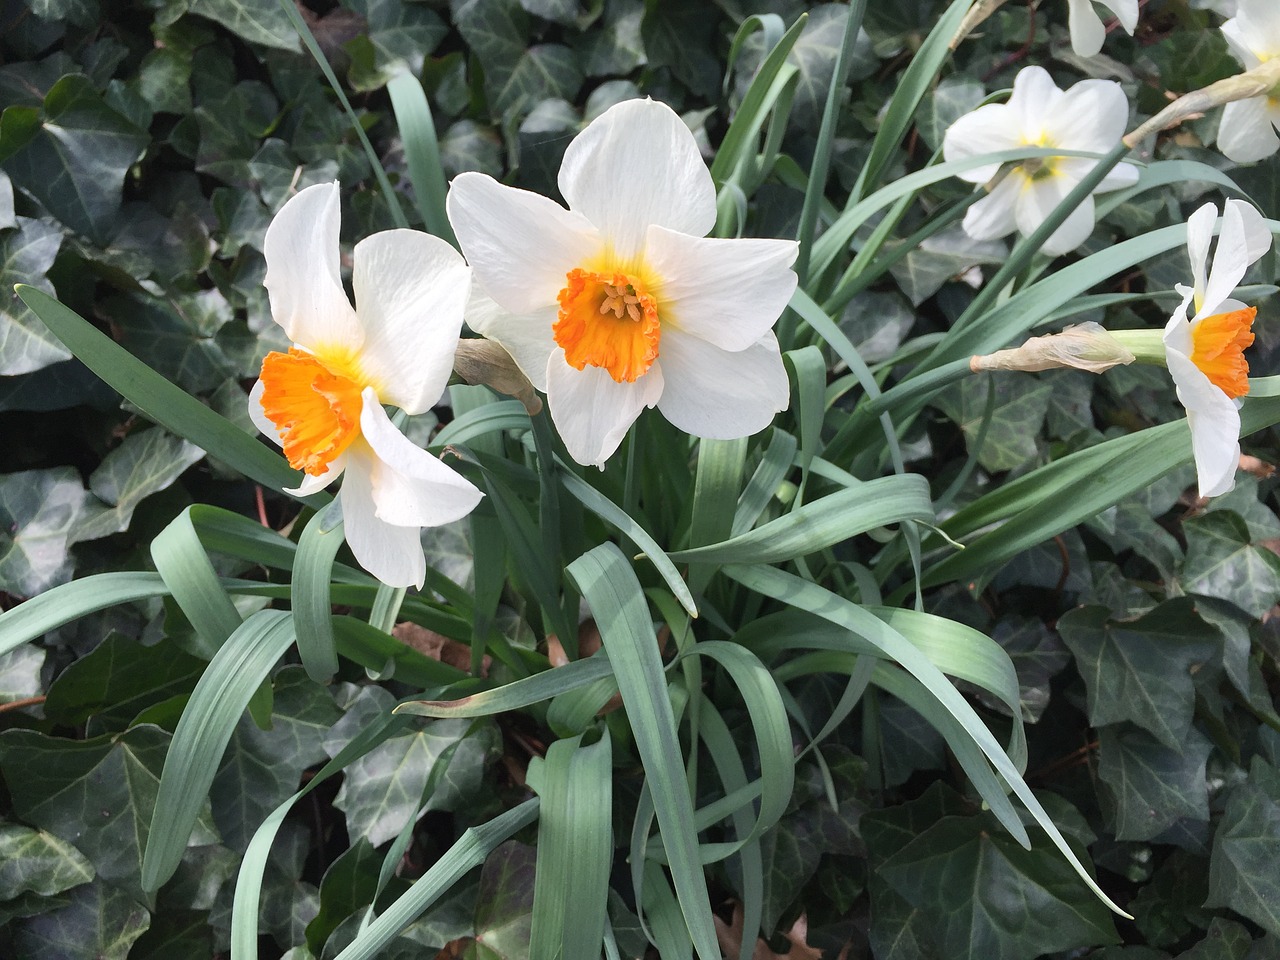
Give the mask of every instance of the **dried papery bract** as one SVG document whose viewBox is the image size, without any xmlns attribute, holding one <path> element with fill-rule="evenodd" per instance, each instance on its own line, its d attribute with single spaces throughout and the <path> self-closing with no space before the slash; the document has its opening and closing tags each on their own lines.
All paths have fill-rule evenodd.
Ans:
<svg viewBox="0 0 1280 960">
<path fill-rule="evenodd" d="M 1176 126 L 1186 120 L 1198 117 L 1214 107 L 1257 98 L 1270 98 L 1280 86 L 1280 59 L 1273 59 L 1241 74 L 1221 80 L 1201 89 L 1182 96 L 1123 138 L 1126 145 L 1135 148 L 1147 137 L 1163 130 Z"/>
<path fill-rule="evenodd" d="M 1069 327 L 1059 333 L 1032 338 L 1019 347 L 971 357 L 970 368 L 974 373 L 1000 370 L 1036 372 L 1051 369 L 1069 368 L 1095 373 L 1101 373 L 1115 366 L 1133 363 L 1136 355 L 1100 325 L 1092 321 Z"/>
</svg>

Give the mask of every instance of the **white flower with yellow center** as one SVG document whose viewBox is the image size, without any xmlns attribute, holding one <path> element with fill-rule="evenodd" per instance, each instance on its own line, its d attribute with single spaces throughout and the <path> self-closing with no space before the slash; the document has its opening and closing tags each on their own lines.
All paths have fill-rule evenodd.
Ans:
<svg viewBox="0 0 1280 960">
<path fill-rule="evenodd" d="M 537 194 L 501 185 L 488 176 L 466 172 L 454 179 L 447 199 L 448 214 L 483 294 L 468 311 L 467 322 L 479 333 L 504 345 L 536 388 L 546 393 L 551 415 L 570 454 L 581 464 L 602 466 L 644 408 L 655 406 L 676 427 L 698 437 L 729 439 L 762 430 L 788 402 L 788 381 L 772 327 L 794 291 L 797 244 L 786 240 L 705 238 L 716 221 L 715 188 L 692 134 L 673 110 L 654 100 L 632 100 L 615 105 L 587 126 L 567 148 L 557 181 L 569 209 Z"/>
<path fill-rule="evenodd" d="M 1259 211 L 1240 200 L 1228 200 L 1211 269 L 1206 271 L 1218 208 L 1212 203 L 1200 207 L 1188 221 L 1187 244 L 1194 286 L 1177 285 L 1183 300 L 1166 325 L 1163 336 L 1167 364 L 1188 417 L 1201 497 L 1212 497 L 1232 490 L 1240 455 L 1240 422 L 1238 398 L 1248 393 L 1248 365 L 1242 352 L 1255 340 L 1250 328 L 1257 311 L 1230 297 L 1250 266 L 1270 249 L 1272 236 Z M 1189 320 L 1187 314 L 1194 304 L 1194 314 Z"/>
<path fill-rule="evenodd" d="M 391 404 L 410 414 L 424 413 L 438 401 L 447 384 L 470 285 L 470 271 L 454 249 L 436 237 L 412 230 L 390 230 L 368 237 L 354 247 L 353 285 L 359 312 L 351 307 L 340 277 L 338 185 L 333 183 L 309 186 L 287 201 L 272 221 L 265 235 L 266 277 L 272 316 L 295 345 L 286 353 L 269 353 L 249 399 L 249 412 L 258 429 L 281 446 L 291 466 L 307 474 L 295 493 L 310 495 L 345 474 L 339 495 L 346 539 L 357 561 L 390 587 L 421 586 L 426 575 L 420 528 L 450 522 L 469 514 L 482 496 L 474 485 L 406 438 L 392 423 L 382 405 Z"/>
<path fill-rule="evenodd" d="M 1006 103 L 984 105 L 955 121 L 944 135 L 943 152 L 948 162 L 1020 147 L 1039 146 L 1094 153 L 1108 153 L 1123 137 L 1129 114 L 1127 99 L 1117 82 L 1085 79 L 1064 91 L 1058 88 L 1044 69 L 1033 66 L 1022 69 L 1015 79 L 1013 93 Z M 1074 187 L 1091 171 L 1097 161 L 1078 157 L 1031 158 L 1016 165 L 985 197 L 969 207 L 963 222 L 964 231 L 977 240 L 995 240 L 1016 230 L 1027 236 L 1036 230 Z M 1055 255 L 1073 251 L 1088 238 L 1096 221 L 1093 197 L 1087 196 L 1045 243 L 1044 252 Z M 1093 192 L 1105 192 L 1134 184 L 1138 176 L 1136 168 L 1122 163 L 1108 174 Z M 997 175 L 1000 165 L 992 162 L 958 175 L 972 183 L 985 183 Z"/>
<path fill-rule="evenodd" d="M 1274 154 L 1280 146 L 1276 130 L 1280 125 L 1280 98 L 1273 95 L 1239 100 L 1226 104 L 1220 123 L 1217 144 L 1224 155 L 1238 163 L 1254 162 Z M 1221 28 L 1232 52 L 1247 71 L 1280 55 L 1280 3 L 1275 0 L 1240 0 L 1237 15 L 1223 24 Z"/>
<path fill-rule="evenodd" d="M 1069 26 L 1073 51 L 1078 55 L 1089 57 L 1096 55 L 1102 48 L 1106 34 L 1105 26 L 1093 3 L 1099 3 L 1113 14 L 1127 33 L 1132 37 L 1139 17 L 1139 0 L 1069 0 Z"/>
</svg>

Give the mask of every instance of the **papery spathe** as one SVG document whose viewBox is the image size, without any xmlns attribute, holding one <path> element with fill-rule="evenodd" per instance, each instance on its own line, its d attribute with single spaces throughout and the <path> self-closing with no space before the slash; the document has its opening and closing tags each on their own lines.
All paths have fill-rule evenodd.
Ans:
<svg viewBox="0 0 1280 960">
<path fill-rule="evenodd" d="M 673 109 L 650 99 L 617 103 L 587 126 L 567 148 L 557 181 L 569 209 L 541 196 L 502 185 L 480 173 L 463 173 L 453 180 L 447 202 L 450 219 L 483 294 L 468 312 L 468 324 L 506 348 L 535 386 L 546 393 L 551 416 L 570 453 L 578 463 L 602 466 L 644 408 L 654 406 L 678 428 L 699 437 L 734 438 L 761 431 L 788 402 L 788 382 L 772 327 L 794 291 L 796 243 L 783 240 L 706 238 L 716 221 L 715 187 L 692 134 Z"/>
<path fill-rule="evenodd" d="M 389 586 L 421 586 L 426 576 L 420 529 L 457 520 L 471 511 L 482 496 L 472 483 L 408 440 L 392 423 L 382 405 L 391 404 L 410 414 L 424 413 L 439 400 L 448 380 L 470 286 L 470 271 L 454 249 L 438 238 L 412 230 L 388 230 L 363 239 L 353 250 L 353 284 L 358 310 L 348 300 L 340 276 L 338 185 L 332 183 L 310 186 L 288 200 L 272 221 L 265 236 L 266 284 L 273 317 L 295 346 L 287 353 L 269 354 L 250 396 L 249 413 L 261 432 L 283 446 L 291 465 L 307 474 L 296 492 L 308 496 L 344 476 L 339 495 L 346 539 L 360 565 Z"/>
</svg>

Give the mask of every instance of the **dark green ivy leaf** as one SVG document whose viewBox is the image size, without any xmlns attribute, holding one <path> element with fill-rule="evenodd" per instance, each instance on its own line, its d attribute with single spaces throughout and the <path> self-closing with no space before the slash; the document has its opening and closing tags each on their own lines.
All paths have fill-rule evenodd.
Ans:
<svg viewBox="0 0 1280 960">
<path fill-rule="evenodd" d="M 0 589 L 19 597 L 33 596 L 67 579 L 71 574 L 72 560 L 67 551 L 87 496 L 77 472 L 73 468 L 63 467 L 49 470 L 21 471 L 0 476 Z"/>
<path fill-rule="evenodd" d="M 102 100 L 87 77 L 73 73 L 60 79 L 48 92 L 42 110 L 12 105 L 0 117 L 0 160 L 15 184 L 32 195 L 66 226 L 86 235 L 98 244 L 105 244 L 113 230 L 121 201 L 124 176 L 131 165 L 138 160 L 149 141 L 148 136 Z"/>
<path fill-rule="evenodd" d="M 956 960 L 1022 960 L 1045 953 L 1119 941 L 1105 906 L 1084 886 L 1059 852 L 1042 843 L 1026 851 L 988 813 L 974 817 L 951 816 L 939 820 L 882 864 L 877 872 L 906 900 L 932 922 L 932 930 L 942 956 Z"/>
<path fill-rule="evenodd" d="M 0 376 L 11 376 L 28 373 L 71 357 L 70 353 L 12 291 L 16 283 L 30 284 L 52 295 L 55 291 L 45 277 L 56 257 L 62 242 L 62 232 L 52 221 L 16 218 L 17 229 L 0 232 Z"/>
<path fill-rule="evenodd" d="M 127 893 L 115 886 L 98 881 L 75 888 L 67 904 L 50 912 L 39 914 L 19 923 L 13 940 L 20 958 L 57 958 L 61 960 L 126 960 L 132 945 L 147 929 L 150 923 L 149 912 Z"/>
<path fill-rule="evenodd" d="M 1246 520 L 1233 512 L 1217 511 L 1190 519 L 1184 525 L 1187 541 L 1187 554 L 1181 577 L 1182 588 L 1188 593 L 1196 593 L 1220 598 L 1235 604 L 1255 616 L 1260 616 L 1280 601 L 1280 557 L 1266 547 L 1254 543 Z"/>
<path fill-rule="evenodd" d="M 1110 612 L 1104 607 L 1084 607 L 1069 612 L 1058 621 L 1058 630 L 1075 657 L 1087 687 L 1089 720 L 1096 728 L 1128 720 L 1145 729 L 1171 749 L 1181 749 L 1190 726 L 1194 707 L 1194 688 L 1191 669 L 1212 659 L 1221 640 L 1218 632 L 1197 617 L 1190 598 L 1174 598 L 1137 620 L 1122 622 L 1110 621 Z"/>
<path fill-rule="evenodd" d="M 118 882 L 141 897 L 140 880 L 141 860 L 152 817 L 160 775 L 171 735 L 157 727 L 143 724 L 117 736 L 110 735 L 79 741 L 56 738 L 25 730 L 9 730 L 0 735 L 0 766 L 18 817 L 74 844 L 93 864 L 101 879 Z M 196 824 L 191 841 L 194 845 L 217 842 L 206 807 Z"/>
<path fill-rule="evenodd" d="M 1166 746 L 1144 730 L 1116 725 L 1104 727 L 1098 732 L 1100 741 L 1098 771 L 1113 810 L 1116 840 L 1151 840 L 1184 817 L 1207 822 L 1209 813 L 1205 766 L 1213 745 L 1193 727 L 1176 749 Z"/>
<path fill-rule="evenodd" d="M 1205 906 L 1227 907 L 1257 923 L 1274 934 L 1280 935 L 1280 859 L 1276 856 L 1280 847 L 1280 773 L 1260 758 L 1255 758 L 1251 766 L 1249 779 L 1236 785 L 1231 791 L 1223 817 L 1214 838 L 1210 864 L 1209 895 Z"/>
</svg>

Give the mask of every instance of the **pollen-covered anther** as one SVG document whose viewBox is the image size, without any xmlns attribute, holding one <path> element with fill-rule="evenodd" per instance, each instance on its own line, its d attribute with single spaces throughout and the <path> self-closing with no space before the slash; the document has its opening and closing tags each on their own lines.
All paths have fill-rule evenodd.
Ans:
<svg viewBox="0 0 1280 960">
<path fill-rule="evenodd" d="M 1250 307 L 1206 317 L 1192 327 L 1193 352 L 1191 360 L 1211 381 L 1233 399 L 1246 395 L 1249 391 L 1248 364 L 1242 352 L 1256 339 L 1250 328 L 1256 316 L 1256 308 Z"/>
<path fill-rule="evenodd" d="M 263 387 L 261 402 L 264 414 L 277 427 L 285 455 L 291 466 L 313 476 L 320 476 L 360 433 L 361 386 L 344 373 L 336 372 L 315 356 L 292 347 L 288 353 L 271 352 L 264 360 L 261 377 Z"/>
<path fill-rule="evenodd" d="M 552 331 L 556 342 L 564 351 L 566 362 L 580 371 L 588 365 L 604 368 L 616 382 L 633 382 L 649 370 L 658 355 L 661 330 L 656 301 L 639 278 L 621 272 L 601 273 L 576 268 L 566 275 L 566 285 L 558 295 L 560 310 Z"/>
</svg>

